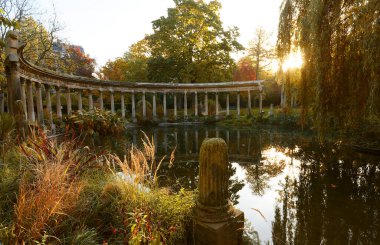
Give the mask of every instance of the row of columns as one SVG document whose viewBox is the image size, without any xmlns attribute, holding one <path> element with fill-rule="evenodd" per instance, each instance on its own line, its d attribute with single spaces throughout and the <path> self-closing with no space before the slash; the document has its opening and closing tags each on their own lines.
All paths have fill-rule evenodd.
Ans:
<svg viewBox="0 0 380 245">
<path fill-rule="evenodd" d="M 45 88 L 46 96 L 45 104 L 46 103 L 47 119 L 50 124 L 53 124 L 53 110 L 51 96 L 52 90 L 55 90 L 56 96 L 56 115 L 58 118 L 62 118 L 62 111 L 61 96 L 62 88 L 58 86 L 52 86 L 33 81 L 23 78 L 20 79 L 21 87 L 21 100 L 25 113 L 25 117 L 30 121 L 37 121 L 40 125 L 44 124 L 44 109 L 42 91 L 43 87 Z M 67 87 L 64 87 L 65 93 L 67 112 L 68 116 L 72 114 L 72 110 L 71 89 Z M 131 91 L 131 113 L 132 121 L 136 123 L 136 100 L 135 93 Z M 152 108 L 153 118 L 157 120 L 157 92 L 152 92 Z M 143 119 L 147 119 L 146 96 L 146 92 L 142 92 L 142 115 Z M 162 92 L 164 120 L 168 117 L 167 102 L 167 92 Z M 124 119 L 126 117 L 125 94 L 121 93 L 120 97 L 121 107 L 121 115 Z M 188 116 L 187 91 L 183 92 L 183 99 L 184 103 L 183 112 L 185 118 Z M 78 110 L 80 113 L 83 109 L 82 94 L 82 90 L 77 90 L 78 106 Z M 204 92 L 204 112 L 207 117 L 209 114 L 208 93 Z M 94 106 L 93 93 L 92 95 L 91 89 L 88 94 L 88 110 L 93 110 Z M 194 92 L 194 105 L 195 103 L 194 115 L 199 117 L 198 104 L 198 92 Z M 173 107 L 174 117 L 178 117 L 177 96 L 178 92 L 173 94 L 174 108 Z M 110 97 L 111 113 L 115 113 L 115 103 L 114 92 L 110 90 Z M 237 117 L 240 117 L 241 113 L 240 106 L 240 92 L 237 92 L 237 99 L 236 103 Z M 99 109 L 104 110 L 103 91 L 100 90 L 98 99 L 99 105 Z M 220 113 L 218 105 L 219 105 L 219 94 L 215 92 L 215 101 L 216 105 L 215 114 L 218 117 Z M 226 95 L 226 115 L 230 115 L 230 96 L 228 92 Z M 248 93 L 248 114 L 251 114 L 251 95 L 249 90 Z M 262 95 L 260 92 L 260 104 L 259 102 L 260 111 L 262 111 Z M 33 91 L 34 93 L 33 84 L 35 88 L 35 93 L 36 99 L 34 100 Z"/>
</svg>

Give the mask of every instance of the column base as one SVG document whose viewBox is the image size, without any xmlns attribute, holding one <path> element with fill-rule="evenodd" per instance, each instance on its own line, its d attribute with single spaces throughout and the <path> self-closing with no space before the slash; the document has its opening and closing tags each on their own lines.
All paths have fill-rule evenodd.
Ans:
<svg viewBox="0 0 380 245">
<path fill-rule="evenodd" d="M 225 221 L 214 223 L 205 222 L 195 218 L 193 224 L 194 244 L 199 245 L 211 245 L 209 244 L 218 245 L 225 245 L 223 244 L 235 245 L 242 244 L 242 238 L 244 227 L 244 214 L 241 210 L 234 209 L 233 213 L 229 219 Z"/>
</svg>

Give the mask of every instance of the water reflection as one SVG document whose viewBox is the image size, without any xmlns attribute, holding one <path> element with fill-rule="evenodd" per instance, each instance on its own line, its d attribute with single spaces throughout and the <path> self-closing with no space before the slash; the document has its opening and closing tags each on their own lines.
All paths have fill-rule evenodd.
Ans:
<svg viewBox="0 0 380 245">
<path fill-rule="evenodd" d="M 161 184 L 176 189 L 183 188 L 196 189 L 198 178 L 198 150 L 204 138 L 221 136 L 228 144 L 231 170 L 234 175 L 230 183 L 232 198 L 237 206 L 244 211 L 247 218 L 253 225 L 259 240 L 276 244 L 380 244 L 380 158 L 357 153 L 339 143 L 321 144 L 307 136 L 285 132 L 241 129 L 186 127 L 176 128 L 155 128 L 144 130 L 149 137 L 154 136 L 158 156 L 170 155 L 171 151 L 176 149 L 176 160 L 172 167 L 164 163 L 160 173 Z M 96 144 L 106 145 L 122 156 L 132 142 L 135 146 L 143 136 L 142 130 L 133 129 L 119 139 L 103 139 Z"/>
</svg>

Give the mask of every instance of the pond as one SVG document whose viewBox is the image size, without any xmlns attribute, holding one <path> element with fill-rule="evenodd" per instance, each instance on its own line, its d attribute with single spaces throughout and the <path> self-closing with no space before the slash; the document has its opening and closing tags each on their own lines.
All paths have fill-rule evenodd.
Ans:
<svg viewBox="0 0 380 245">
<path fill-rule="evenodd" d="M 198 175 L 198 152 L 203 139 L 207 137 L 221 137 L 227 142 L 229 149 L 229 160 L 232 166 L 233 176 L 230 181 L 231 198 L 238 209 L 244 211 L 246 219 L 251 225 L 250 233 L 262 243 L 279 244 L 380 244 L 380 157 L 358 153 L 340 142 L 333 142 L 321 144 L 311 136 L 272 129 L 261 130 L 196 126 L 188 127 L 162 127 L 143 129 L 149 138 L 154 137 L 157 157 L 167 156 L 160 170 L 160 184 L 178 190 L 182 188 L 193 189 L 197 187 Z M 139 129 L 130 129 L 124 137 L 104 139 L 94 143 L 110 146 L 117 154 L 124 155 L 130 144 L 140 145 L 143 132 Z M 175 148 L 175 160 L 172 166 L 168 165 L 170 154 Z"/>
</svg>

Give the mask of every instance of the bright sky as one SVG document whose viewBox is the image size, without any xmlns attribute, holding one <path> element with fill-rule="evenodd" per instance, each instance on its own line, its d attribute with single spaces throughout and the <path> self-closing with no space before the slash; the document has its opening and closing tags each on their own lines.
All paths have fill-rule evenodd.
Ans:
<svg viewBox="0 0 380 245">
<path fill-rule="evenodd" d="M 81 45 L 90 56 L 95 58 L 99 66 L 103 65 L 110 59 L 114 59 L 123 55 L 130 45 L 142 39 L 146 33 L 152 33 L 152 26 L 151 21 L 157 19 L 161 16 L 166 16 L 167 8 L 175 6 L 172 0 L 35 0 L 38 8 L 52 12 L 54 6 L 58 19 L 64 25 L 64 30 L 60 35 L 66 40 L 75 45 Z M 253 39 L 255 28 L 261 26 L 273 33 L 273 43 L 276 35 L 279 16 L 279 11 L 282 0 L 219 0 L 222 4 L 221 18 L 225 26 L 237 26 L 240 30 L 240 43 L 247 47 L 249 40 Z"/>
</svg>

